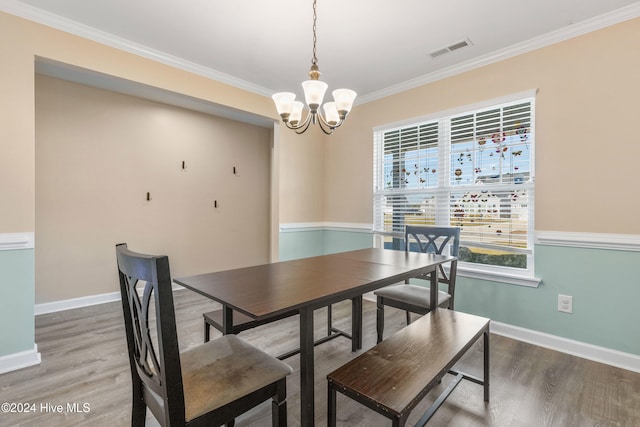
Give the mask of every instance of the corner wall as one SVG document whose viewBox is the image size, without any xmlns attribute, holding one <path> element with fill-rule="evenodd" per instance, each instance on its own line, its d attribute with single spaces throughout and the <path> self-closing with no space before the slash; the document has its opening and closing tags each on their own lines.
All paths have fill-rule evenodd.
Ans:
<svg viewBox="0 0 640 427">
<path fill-rule="evenodd" d="M 17 233 L 35 233 L 35 59 L 50 60 L 194 98 L 250 114 L 277 120 L 272 102 L 268 97 L 259 95 L 100 44 L 5 13 L 0 11 L 0 26 L 3 35 L 0 39 L 0 56 L 2 63 L 0 70 L 0 155 L 0 192 L 4 206 L 0 211 L 0 237 Z M 0 264 L 3 268 L 0 278 L 0 322 L 11 327 L 4 331 L 0 341 L 0 365 L 4 362 L 20 367 L 12 357 L 34 351 L 34 249 L 21 249 L 18 254 L 8 251 L 0 251 Z M 303 201 L 314 196 L 301 193 L 293 196 Z M 278 182 L 276 169 L 272 182 Z M 280 218 L 270 218 L 277 224 Z M 277 193 L 275 199 L 275 204 L 279 203 Z M 278 212 L 278 208 L 272 208 L 272 212 Z"/>
<path fill-rule="evenodd" d="M 637 278 L 637 267 L 640 263 L 640 201 L 635 171 L 640 153 L 636 125 L 638 121 L 637 101 L 640 97 L 640 55 L 633 54 L 640 51 L 640 19 L 637 18 L 596 31 L 356 107 L 345 124 L 329 138 L 325 148 L 325 221 L 372 224 L 373 128 L 538 88 L 536 100 L 536 167 L 535 224 L 536 234 L 571 234 L 576 240 L 564 246 L 555 246 L 562 238 L 545 239 L 545 244 L 535 244 L 535 276 L 543 280 L 537 289 L 498 282 L 460 277 L 456 298 L 457 309 L 487 316 L 498 322 L 636 356 L 636 366 L 640 366 L 640 340 L 636 325 L 640 325 L 640 282 Z M 558 293 L 574 296 L 574 314 L 557 312 Z M 603 244 L 588 248 L 581 242 L 593 236 Z M 631 245 L 617 245 L 617 239 L 630 241 Z"/>
</svg>

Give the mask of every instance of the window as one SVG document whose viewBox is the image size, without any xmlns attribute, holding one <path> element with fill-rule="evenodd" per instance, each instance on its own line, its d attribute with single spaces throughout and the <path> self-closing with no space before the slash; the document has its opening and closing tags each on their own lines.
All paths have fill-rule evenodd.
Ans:
<svg viewBox="0 0 640 427">
<path fill-rule="evenodd" d="M 534 175 L 534 97 L 520 98 L 516 100 L 445 114 L 408 125 L 390 127 L 374 130 L 374 231 L 383 237 L 384 247 L 403 249 L 404 225 L 448 225 L 461 227 L 460 267 L 515 274 L 532 274 Z"/>
</svg>

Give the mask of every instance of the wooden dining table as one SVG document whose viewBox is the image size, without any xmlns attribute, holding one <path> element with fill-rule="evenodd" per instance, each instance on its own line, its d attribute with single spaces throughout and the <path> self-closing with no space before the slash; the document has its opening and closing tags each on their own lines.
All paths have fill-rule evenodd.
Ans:
<svg viewBox="0 0 640 427">
<path fill-rule="evenodd" d="M 301 425 L 313 427 L 315 414 L 314 403 L 314 310 L 348 299 L 352 300 L 352 347 L 354 351 L 362 347 L 362 297 L 365 293 L 418 276 L 430 274 L 432 311 L 437 305 L 437 294 L 438 266 L 456 259 L 450 256 L 372 248 L 208 273 L 174 279 L 179 284 L 221 304 L 223 308 L 223 333 L 233 333 L 233 310 L 259 321 L 264 321 L 294 311 L 299 313 Z"/>
</svg>

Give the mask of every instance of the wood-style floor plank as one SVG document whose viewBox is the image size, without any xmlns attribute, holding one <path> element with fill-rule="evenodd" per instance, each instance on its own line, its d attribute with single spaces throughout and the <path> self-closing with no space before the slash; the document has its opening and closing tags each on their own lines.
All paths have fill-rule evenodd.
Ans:
<svg viewBox="0 0 640 427">
<path fill-rule="evenodd" d="M 463 381 L 436 414 L 428 425 L 440 426 L 640 426 L 640 374 L 627 371 L 491 334 L 491 402 L 483 402 L 482 386 Z M 26 403 L 35 406 L 35 411 L 27 413 L 0 413 L 0 426 L 127 426 L 130 422 L 130 377 L 120 302 L 36 316 L 36 341 L 43 360 L 40 365 L 0 375 L 0 402 Z M 338 338 L 315 348 L 316 426 L 326 425 L 326 374 L 330 372 L 375 344 L 375 304 L 365 300 L 363 350 L 353 354 L 348 339 Z M 174 292 L 181 350 L 200 343 L 203 337 L 202 313 L 215 307 L 214 303 L 188 290 Z M 241 333 L 240 337 L 274 355 L 298 346 L 298 318 L 294 317 Z M 338 394 L 338 426 L 389 426 L 387 419 Z M 288 380 L 288 420 L 290 426 L 300 426 L 299 393 L 299 358 L 295 356 L 285 361 L 295 370 Z M 270 426 L 270 405 L 264 404 L 236 420 L 236 426 Z M 478 376 L 482 374 L 482 340 L 457 364 L 460 369 Z M 414 424 L 439 393 L 452 379 L 445 377 L 441 385 L 431 392 L 413 412 L 408 425 Z M 334 325 L 350 330 L 350 301 L 334 305 Z M 404 314 L 394 309 L 386 309 L 386 336 L 404 327 Z M 88 405 L 88 412 L 55 414 L 48 405 L 73 405 L 82 410 Z M 319 338 L 326 330 L 326 309 L 316 312 L 316 333 Z M 147 425 L 158 425 L 150 414 Z"/>
</svg>

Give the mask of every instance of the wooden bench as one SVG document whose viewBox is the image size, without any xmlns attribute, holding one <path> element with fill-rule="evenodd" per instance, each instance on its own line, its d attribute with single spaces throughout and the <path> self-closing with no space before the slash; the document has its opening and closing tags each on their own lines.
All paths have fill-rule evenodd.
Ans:
<svg viewBox="0 0 640 427">
<path fill-rule="evenodd" d="M 328 426 L 336 426 L 336 392 L 338 391 L 373 410 L 391 419 L 394 426 L 404 426 L 411 411 L 440 380 L 447 373 L 455 375 L 455 379 L 440 395 L 418 422 L 416 426 L 423 426 L 453 391 L 463 378 L 484 386 L 484 401 L 489 402 L 489 319 L 446 309 L 439 308 L 429 313 L 379 344 L 328 375 Z M 451 370 L 454 365 L 462 356 L 481 336 L 484 336 L 484 379 Z"/>
</svg>

